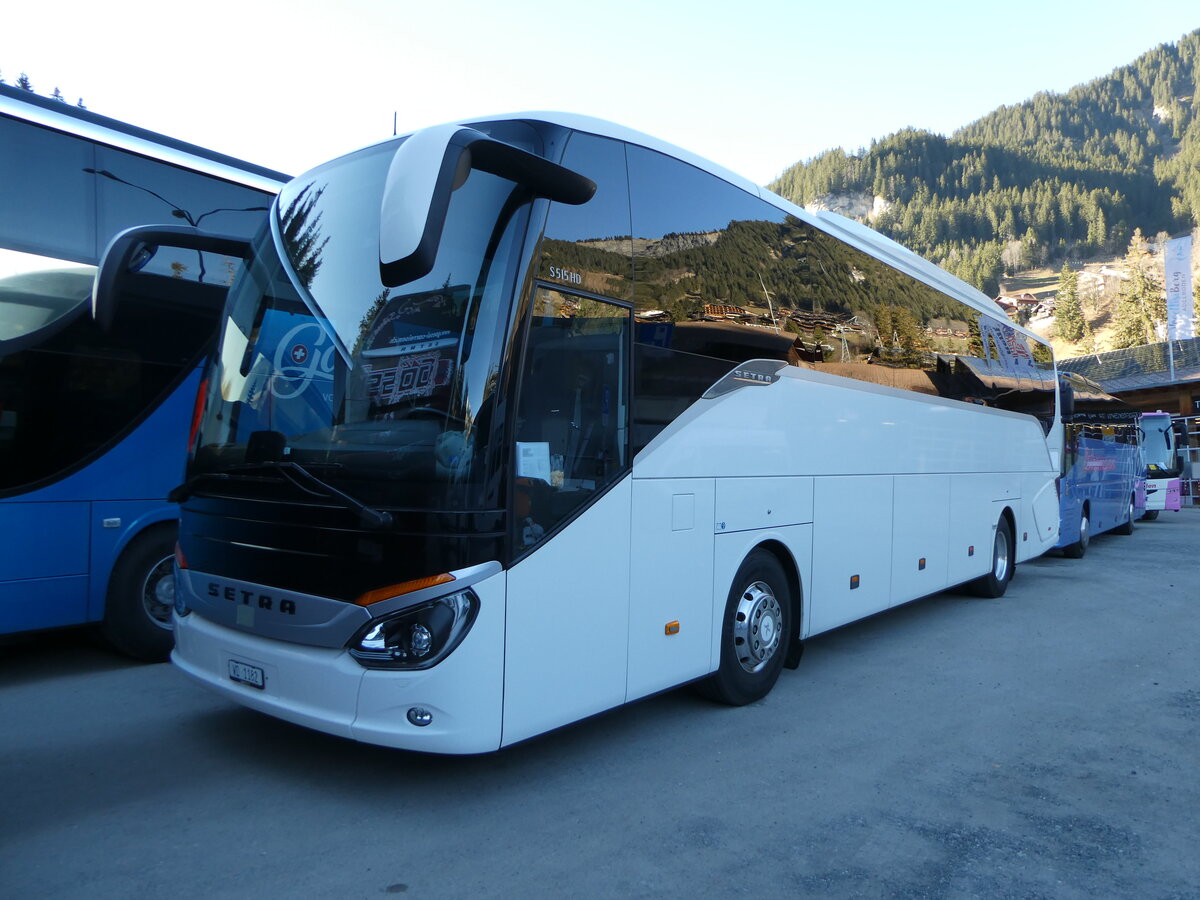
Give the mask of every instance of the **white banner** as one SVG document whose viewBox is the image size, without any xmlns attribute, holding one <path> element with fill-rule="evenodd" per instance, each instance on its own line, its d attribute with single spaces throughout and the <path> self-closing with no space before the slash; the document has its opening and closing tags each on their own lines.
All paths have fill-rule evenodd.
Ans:
<svg viewBox="0 0 1200 900">
<path fill-rule="evenodd" d="M 1193 292 L 1191 267 L 1192 237 L 1188 235 L 1166 242 L 1164 250 L 1164 262 L 1167 310 L 1167 340 L 1189 339 L 1195 337 Z"/>
</svg>

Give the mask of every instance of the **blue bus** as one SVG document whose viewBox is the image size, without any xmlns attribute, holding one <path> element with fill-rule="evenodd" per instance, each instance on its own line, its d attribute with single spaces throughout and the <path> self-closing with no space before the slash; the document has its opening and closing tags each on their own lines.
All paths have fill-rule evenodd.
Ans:
<svg viewBox="0 0 1200 900">
<path fill-rule="evenodd" d="M 171 647 L 172 567 L 178 509 L 165 498 L 181 479 L 202 364 L 213 341 L 223 292 L 242 265 L 239 254 L 178 252 L 158 254 L 143 267 L 155 289 L 124 301 L 120 311 L 93 316 L 92 292 L 96 264 L 113 236 L 132 226 L 166 221 L 176 228 L 245 238 L 260 228 L 272 198 L 287 176 L 0 84 L 0 169 L 5 175 L 5 201 L 0 206 L 0 536 L 0 636 L 94 622 L 119 650 L 146 660 L 165 659 Z"/>
<path fill-rule="evenodd" d="M 1083 558 L 1093 535 L 1108 531 L 1124 535 L 1132 534 L 1135 520 L 1142 514 L 1145 503 L 1139 431 L 1139 412 L 1106 392 L 1096 383 L 1075 373 L 1060 372 L 1061 412 L 1064 428 L 1061 477 L 1058 482 L 1060 506 L 1060 536 L 1057 546 L 1070 558 Z"/>
</svg>

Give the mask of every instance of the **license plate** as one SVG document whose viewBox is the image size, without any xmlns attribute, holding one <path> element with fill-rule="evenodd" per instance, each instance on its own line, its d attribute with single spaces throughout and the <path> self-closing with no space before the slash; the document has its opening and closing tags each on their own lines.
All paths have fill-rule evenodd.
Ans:
<svg viewBox="0 0 1200 900">
<path fill-rule="evenodd" d="M 265 686 L 265 674 L 262 668 L 231 659 L 228 662 L 228 671 L 230 679 L 262 690 Z"/>
</svg>

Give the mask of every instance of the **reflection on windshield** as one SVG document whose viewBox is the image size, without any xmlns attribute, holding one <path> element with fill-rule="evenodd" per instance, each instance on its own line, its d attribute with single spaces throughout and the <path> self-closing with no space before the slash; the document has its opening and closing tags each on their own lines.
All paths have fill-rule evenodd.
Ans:
<svg viewBox="0 0 1200 900">
<path fill-rule="evenodd" d="M 260 235 L 251 271 L 234 288 L 199 433 L 193 475 L 221 471 L 248 462 L 293 461 L 311 469 L 327 482 L 371 505 L 450 509 L 498 505 L 500 443 L 492 440 L 500 372 L 519 249 L 529 209 L 520 188 L 499 177 L 475 170 L 452 196 L 435 265 L 427 277 L 390 289 L 381 284 L 378 257 L 379 202 L 394 144 L 369 149 L 320 168 L 287 187 L 279 199 L 277 236 L 282 257 L 271 234 Z M 199 490 L 227 482 L 199 481 Z"/>
<path fill-rule="evenodd" d="M 325 188 L 314 189 L 311 182 L 292 197 L 281 213 L 281 236 L 298 280 L 306 288 L 310 288 L 321 265 L 321 255 L 330 238 L 321 236 L 321 214 L 312 212 L 314 207 L 320 200 Z"/>
<path fill-rule="evenodd" d="M 90 298 L 95 268 L 90 266 L 75 266 L 56 259 L 0 249 L 0 342 L 32 334 L 76 310 Z"/>
</svg>

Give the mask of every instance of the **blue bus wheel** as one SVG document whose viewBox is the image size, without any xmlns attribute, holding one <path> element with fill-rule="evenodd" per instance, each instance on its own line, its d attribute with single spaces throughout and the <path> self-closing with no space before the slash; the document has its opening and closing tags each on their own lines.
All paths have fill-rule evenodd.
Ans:
<svg viewBox="0 0 1200 900">
<path fill-rule="evenodd" d="M 1078 559 L 1084 557 L 1090 542 L 1090 531 L 1089 510 L 1086 506 L 1081 513 L 1079 535 L 1076 541 L 1062 548 L 1063 555 L 1070 558 Z"/>
<path fill-rule="evenodd" d="M 167 660 L 173 644 L 172 621 L 174 590 L 173 563 L 177 528 L 171 524 L 155 526 L 134 538 L 122 553 L 113 569 L 108 588 L 105 612 L 101 630 L 106 639 L 121 652 L 144 661 L 159 662 Z"/>
<path fill-rule="evenodd" d="M 1120 535 L 1130 535 L 1134 533 L 1136 513 L 1134 496 L 1131 496 L 1128 501 L 1127 518 L 1122 524 L 1113 529 L 1114 533 Z"/>
</svg>

